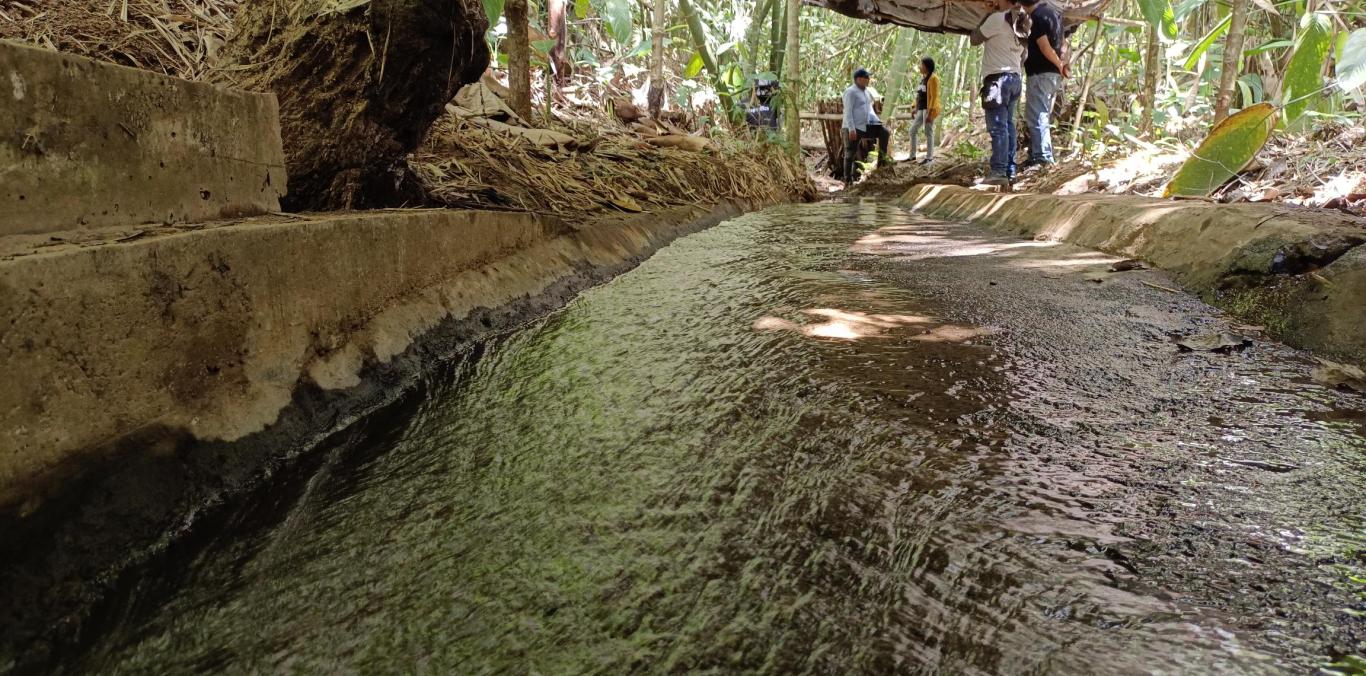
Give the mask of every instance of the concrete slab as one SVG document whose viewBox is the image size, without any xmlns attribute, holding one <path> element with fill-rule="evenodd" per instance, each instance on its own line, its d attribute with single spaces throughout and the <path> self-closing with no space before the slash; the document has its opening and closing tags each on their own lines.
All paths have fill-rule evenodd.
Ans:
<svg viewBox="0 0 1366 676">
<path fill-rule="evenodd" d="M 177 223 L 278 212 L 286 181 L 277 102 L 273 95 L 239 92 L 0 40 L 0 236 L 146 223 Z"/>
</svg>

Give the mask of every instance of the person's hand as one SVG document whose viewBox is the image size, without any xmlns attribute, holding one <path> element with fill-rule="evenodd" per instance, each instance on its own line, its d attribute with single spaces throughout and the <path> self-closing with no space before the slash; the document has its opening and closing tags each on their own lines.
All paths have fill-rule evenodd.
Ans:
<svg viewBox="0 0 1366 676">
<path fill-rule="evenodd" d="M 1061 70 L 1061 74 L 1063 78 L 1070 78 L 1070 63 L 1063 63 Z"/>
<path fill-rule="evenodd" d="M 849 132 L 848 139 L 851 141 L 857 141 L 858 137 L 857 130 L 850 130 Z"/>
</svg>

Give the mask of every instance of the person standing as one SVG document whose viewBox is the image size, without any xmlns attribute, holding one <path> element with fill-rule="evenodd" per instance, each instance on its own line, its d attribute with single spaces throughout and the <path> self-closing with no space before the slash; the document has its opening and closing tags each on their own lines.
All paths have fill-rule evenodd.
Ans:
<svg viewBox="0 0 1366 676">
<path fill-rule="evenodd" d="M 890 133 L 882 124 L 873 107 L 872 95 L 869 91 L 870 75 L 866 69 L 860 68 L 853 73 L 853 84 L 845 90 L 843 97 L 843 113 L 842 130 L 845 136 L 844 153 L 844 175 L 846 183 L 852 184 L 857 178 L 854 172 L 860 143 L 863 139 L 876 139 L 879 153 L 878 159 L 879 167 L 890 163 L 888 148 Z"/>
<path fill-rule="evenodd" d="M 1022 72 L 1025 47 L 1022 43 L 1028 39 L 1030 15 L 1010 0 L 996 0 L 997 12 L 990 14 L 970 36 L 971 45 L 984 45 L 982 65 L 983 79 L 981 97 L 991 143 L 990 169 L 984 183 L 1004 185 L 1013 180 L 1016 172 L 1015 158 L 1018 141 L 1015 110 L 1022 91 Z"/>
<path fill-rule="evenodd" d="M 913 121 L 910 131 L 910 161 L 916 161 L 917 138 L 919 132 L 923 127 L 926 143 L 926 154 L 922 164 L 928 164 L 933 161 L 935 145 L 935 123 L 941 114 L 940 93 L 940 79 L 935 72 L 936 64 L 931 57 L 926 56 L 921 59 L 920 68 L 922 79 L 916 93 L 916 100 L 913 112 Z"/>
<path fill-rule="evenodd" d="M 1030 14 L 1032 27 L 1027 47 L 1028 51 L 1024 65 L 1027 77 L 1026 108 L 1026 122 L 1030 131 L 1030 152 L 1025 167 L 1052 165 L 1054 161 L 1051 133 L 1051 119 L 1055 100 L 1065 78 L 1070 77 L 1070 67 L 1065 57 L 1064 33 L 1061 13 L 1046 0 L 1022 0 L 1021 4 Z"/>
</svg>

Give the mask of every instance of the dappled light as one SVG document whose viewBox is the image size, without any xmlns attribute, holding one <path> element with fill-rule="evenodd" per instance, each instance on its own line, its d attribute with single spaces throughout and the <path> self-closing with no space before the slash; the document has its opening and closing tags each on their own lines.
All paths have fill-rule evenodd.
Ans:
<svg viewBox="0 0 1366 676">
<path fill-rule="evenodd" d="M 895 329 L 932 323 L 935 319 L 919 315 L 887 314 L 868 313 L 830 308 L 805 309 L 800 313 L 812 319 L 801 321 L 794 321 L 770 315 L 762 317 L 754 322 L 753 328 L 762 331 L 789 331 L 812 337 L 850 340 L 888 336 Z"/>
</svg>

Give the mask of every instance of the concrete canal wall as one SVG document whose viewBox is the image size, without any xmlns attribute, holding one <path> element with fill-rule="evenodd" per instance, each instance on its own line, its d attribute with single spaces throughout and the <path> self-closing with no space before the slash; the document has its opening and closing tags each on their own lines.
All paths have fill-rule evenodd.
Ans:
<svg viewBox="0 0 1366 676">
<path fill-rule="evenodd" d="M 906 191 L 898 201 L 933 217 L 977 222 L 1024 237 L 1064 241 L 1126 257 L 1137 258 L 1174 273 L 1177 280 L 1210 302 L 1254 323 L 1264 325 L 1272 335 L 1292 345 L 1338 359 L 1366 363 L 1366 224 L 1359 219 L 1324 211 L 1251 204 L 1219 204 L 1200 201 L 1171 201 L 1132 196 L 1090 195 L 1000 194 L 942 185 L 917 185 Z"/>
<path fill-rule="evenodd" d="M 60 481 L 83 460 L 159 448 L 167 453 L 196 441 L 237 441 L 274 425 L 302 384 L 337 392 L 359 387 L 368 367 L 390 363 L 442 323 L 467 319 L 477 310 L 508 307 L 516 301 L 537 298 L 540 311 L 567 301 L 574 291 L 623 269 L 677 236 L 742 211 L 746 205 L 732 204 L 573 225 L 529 214 L 434 210 L 339 214 L 239 222 L 181 232 L 24 255 L 0 262 L 0 326 L 8 327 L 0 341 L 0 370 L 9 376 L 0 388 L 0 495 L 7 504 L 33 495 L 32 488 Z"/>
<path fill-rule="evenodd" d="M 274 95 L 246 93 L 31 47 L 0 41 L 0 235 L 28 234 L 143 223 L 175 223 L 277 212 L 286 186 L 278 107 Z"/>
<path fill-rule="evenodd" d="M 233 92 L 28 48 L 0 44 L 0 89 L 16 105 L 0 107 L 0 379 L 0 596 L 0 672 L 17 653 L 44 655 L 77 628 L 121 570 L 160 551 L 216 502 L 251 488 L 330 434 L 394 400 L 442 361 L 477 348 L 481 341 L 561 307 L 582 290 L 626 270 L 675 238 L 762 205 L 728 202 L 577 222 L 523 213 L 419 209 L 280 215 L 277 202 L 285 187 L 278 118 L 273 97 Z"/>
</svg>

